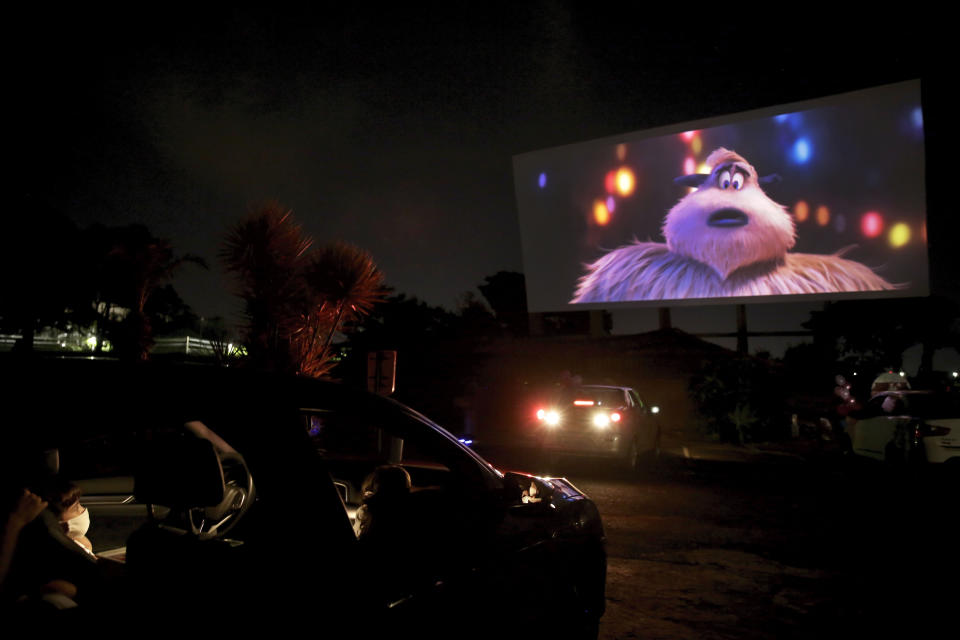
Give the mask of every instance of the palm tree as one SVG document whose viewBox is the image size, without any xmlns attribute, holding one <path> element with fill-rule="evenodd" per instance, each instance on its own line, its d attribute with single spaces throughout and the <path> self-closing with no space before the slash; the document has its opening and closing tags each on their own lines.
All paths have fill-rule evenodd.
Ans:
<svg viewBox="0 0 960 640">
<path fill-rule="evenodd" d="M 290 366 L 288 342 L 300 322 L 300 309 L 306 293 L 300 275 L 305 255 L 313 243 L 292 219 L 292 212 L 275 202 L 270 202 L 254 210 L 228 233 L 219 256 L 228 272 L 233 274 L 237 285 L 235 292 L 244 302 L 244 313 L 247 319 L 246 333 L 250 358 L 256 366 L 270 370 L 287 370 Z"/>
<path fill-rule="evenodd" d="M 335 334 L 347 323 L 369 314 L 377 303 L 383 300 L 386 292 L 383 282 L 383 276 L 368 252 L 343 242 L 337 242 L 312 252 L 303 273 L 303 277 L 309 297 L 303 324 L 295 336 L 294 345 L 301 357 L 299 373 L 314 377 L 327 373 L 332 366 L 330 355 L 330 347 Z"/>
<path fill-rule="evenodd" d="M 345 323 L 367 314 L 383 296 L 383 276 L 368 253 L 345 243 L 336 243 L 320 249 L 313 248 L 313 242 L 292 219 L 292 212 L 272 201 L 258 208 L 229 232 L 220 255 L 228 272 L 233 274 L 237 282 L 236 293 L 244 300 L 248 346 L 253 365 L 270 370 L 285 371 L 315 377 L 323 375 L 332 368 L 330 348 L 334 335 Z"/>
<path fill-rule="evenodd" d="M 0 332 L 18 333 L 22 336 L 15 348 L 28 352 L 32 351 L 35 332 L 42 326 L 65 326 L 71 319 L 65 310 L 78 305 L 78 290 L 82 289 L 83 280 L 77 270 L 79 230 L 68 217 L 42 200 L 29 194 L 22 194 L 12 210 L 18 213 L 7 218 L 0 239 Z"/>
<path fill-rule="evenodd" d="M 131 310 L 124 323 L 128 329 L 126 351 L 137 360 L 146 360 L 153 343 L 151 322 L 144 310 L 152 294 L 162 285 L 172 279 L 184 264 L 192 263 L 207 269 L 206 263 L 202 258 L 190 254 L 175 256 L 170 242 L 152 237 L 145 228 L 131 227 L 124 232 L 110 254 L 115 269 L 120 270 L 129 288 L 127 294 L 131 296 Z"/>
</svg>

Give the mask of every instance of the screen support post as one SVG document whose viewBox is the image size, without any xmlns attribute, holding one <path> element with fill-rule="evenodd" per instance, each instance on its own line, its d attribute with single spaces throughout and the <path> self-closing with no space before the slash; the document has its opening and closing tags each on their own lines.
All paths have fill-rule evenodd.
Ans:
<svg viewBox="0 0 960 640">
<path fill-rule="evenodd" d="M 745 304 L 736 304 L 737 331 L 737 352 L 741 355 L 748 355 L 748 336 L 746 318 L 746 309 Z"/>
<path fill-rule="evenodd" d="M 667 329 L 671 329 L 672 325 L 670 309 L 669 307 L 658 307 L 659 319 L 659 329 L 662 330 Z"/>
</svg>

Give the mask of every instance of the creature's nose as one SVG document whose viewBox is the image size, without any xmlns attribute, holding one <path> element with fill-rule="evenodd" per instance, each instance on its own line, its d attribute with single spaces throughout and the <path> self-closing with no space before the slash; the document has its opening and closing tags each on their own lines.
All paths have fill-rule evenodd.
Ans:
<svg viewBox="0 0 960 640">
<path fill-rule="evenodd" d="M 734 208 L 723 208 L 712 213 L 709 217 L 707 221 L 708 226 L 719 227 L 738 227 L 746 225 L 749 220 L 747 215 L 741 210 Z"/>
</svg>

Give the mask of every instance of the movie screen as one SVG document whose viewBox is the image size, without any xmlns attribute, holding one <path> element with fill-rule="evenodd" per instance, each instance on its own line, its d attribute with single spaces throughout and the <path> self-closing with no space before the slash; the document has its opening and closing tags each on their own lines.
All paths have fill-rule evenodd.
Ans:
<svg viewBox="0 0 960 640">
<path fill-rule="evenodd" d="M 919 80 L 804 103 L 524 154 L 514 157 L 514 175 L 522 237 L 528 301 L 530 311 L 678 304 L 927 295 L 928 291 L 923 124 Z"/>
</svg>

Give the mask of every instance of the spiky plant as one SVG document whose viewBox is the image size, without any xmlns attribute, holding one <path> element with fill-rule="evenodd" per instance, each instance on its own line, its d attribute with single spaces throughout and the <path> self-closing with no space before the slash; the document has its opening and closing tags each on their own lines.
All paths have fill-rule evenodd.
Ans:
<svg viewBox="0 0 960 640">
<path fill-rule="evenodd" d="M 292 219 L 292 213 L 271 202 L 257 210 L 229 233 L 220 257 L 238 282 L 237 293 L 244 301 L 250 354 L 256 366 L 314 377 L 328 373 L 332 366 L 330 349 L 334 335 L 346 323 L 367 314 L 384 295 L 383 277 L 369 253 L 341 241 L 322 248 L 312 248 L 312 241 Z"/>
<path fill-rule="evenodd" d="M 292 213 L 275 202 L 269 202 L 255 209 L 229 232 L 222 246 L 220 257 L 228 272 L 235 276 L 235 292 L 244 302 L 244 313 L 246 317 L 246 335 L 251 358 L 256 365 L 271 370 L 287 370 L 290 365 L 289 343 L 292 336 L 298 331 L 307 293 L 301 276 L 305 257 L 313 242 L 292 219 Z"/>
<path fill-rule="evenodd" d="M 317 376 L 327 373 L 332 366 L 330 348 L 335 334 L 346 324 L 370 313 L 376 303 L 384 300 L 385 292 L 383 275 L 368 252 L 347 243 L 337 242 L 313 251 L 305 267 L 303 277 L 311 301 L 305 313 L 304 324 L 295 341 L 302 356 L 300 372 L 304 375 Z"/>
</svg>

